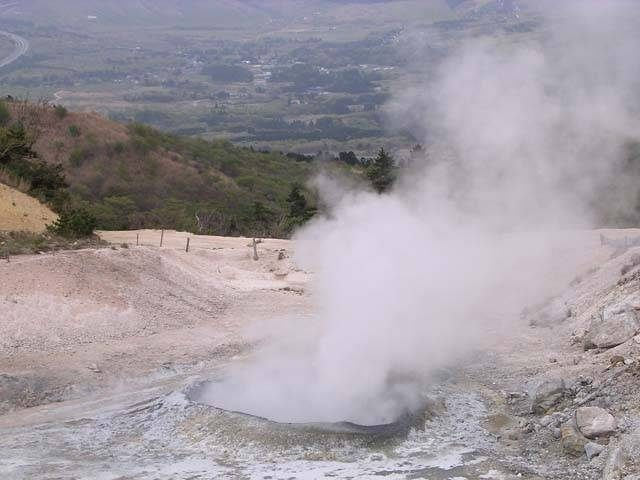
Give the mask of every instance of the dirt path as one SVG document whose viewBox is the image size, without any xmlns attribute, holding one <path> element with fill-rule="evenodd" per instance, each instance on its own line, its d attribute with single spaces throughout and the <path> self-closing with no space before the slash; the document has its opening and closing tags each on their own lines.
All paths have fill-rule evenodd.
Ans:
<svg viewBox="0 0 640 480">
<path fill-rule="evenodd" d="M 7 66 L 14 62 L 22 56 L 28 52 L 30 46 L 29 41 L 15 34 L 8 32 L 4 31 L 0 31 L 0 35 L 7 37 L 16 45 L 12 53 L 6 57 L 0 60 L 0 68 Z"/>
</svg>

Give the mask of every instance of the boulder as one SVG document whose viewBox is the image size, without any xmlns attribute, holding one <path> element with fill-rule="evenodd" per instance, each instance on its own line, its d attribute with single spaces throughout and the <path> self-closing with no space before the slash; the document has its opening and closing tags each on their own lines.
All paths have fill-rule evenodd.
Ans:
<svg viewBox="0 0 640 480">
<path fill-rule="evenodd" d="M 564 380 L 560 378 L 547 380 L 539 384 L 535 389 L 533 397 L 532 409 L 533 413 L 540 414 L 545 414 L 562 400 L 566 387 Z"/>
<path fill-rule="evenodd" d="M 609 436 L 616 430 L 616 420 L 609 412 L 599 407 L 581 407 L 577 409 L 575 418 L 577 427 L 584 436 L 590 439 Z"/>
<path fill-rule="evenodd" d="M 620 307 L 611 307 L 604 309 L 601 314 L 593 319 L 585 336 L 584 341 L 584 348 L 611 348 L 622 344 L 633 338 L 640 330 L 640 323 L 637 317 L 636 311 L 628 305 Z"/>
<path fill-rule="evenodd" d="M 561 445 L 564 452 L 569 455 L 579 457 L 585 454 L 585 449 L 587 444 L 591 442 L 582 435 L 575 426 L 574 422 L 570 421 L 562 425 L 560 429 L 561 437 Z"/>
</svg>

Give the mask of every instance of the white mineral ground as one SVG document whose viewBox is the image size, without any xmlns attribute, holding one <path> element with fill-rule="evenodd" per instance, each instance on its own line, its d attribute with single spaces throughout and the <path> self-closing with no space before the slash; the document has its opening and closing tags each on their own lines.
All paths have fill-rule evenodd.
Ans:
<svg viewBox="0 0 640 480">
<path fill-rule="evenodd" d="M 557 257 L 557 276 L 548 280 L 573 315 L 548 327 L 528 325 L 538 312 L 519 320 L 515 333 L 464 365 L 456 366 L 434 390 L 445 398 L 447 411 L 407 438 L 391 444 L 362 446 L 343 441 L 328 445 L 299 438 L 293 443 L 201 408 L 190 407 L 179 392 L 183 387 L 251 354 L 253 339 L 246 336 L 247 327 L 259 323 L 264 331 L 284 317 L 310 322 L 312 305 L 308 287 L 314 275 L 298 270 L 291 260 L 293 242 L 268 239 L 258 245 L 259 260 L 255 262 L 249 238 L 192 237 L 190 253 L 184 251 L 187 234 L 167 232 L 159 249 L 160 231 L 110 233 L 104 235 L 114 248 L 19 257 L 0 263 L 0 477 L 4 479 L 139 478 L 143 479 L 230 478 L 378 478 L 503 478 L 602 478 L 602 471 L 624 434 L 638 432 L 640 418 L 637 370 L 629 362 L 640 358 L 640 344 L 633 339 L 613 349 L 584 351 L 579 339 L 598 310 L 632 294 L 640 295 L 640 282 L 634 266 L 623 276 L 620 270 L 640 252 L 640 248 L 629 248 L 612 257 L 615 247 L 600 244 L 600 234 L 619 239 L 639 237 L 640 230 L 579 231 L 567 235 Z M 553 426 L 530 413 L 530 400 L 523 395 L 542 380 L 563 377 L 568 385 L 591 384 L 573 389 L 579 401 L 569 397 L 557 410 L 569 418 L 582 397 L 597 392 L 586 405 L 603 406 L 616 417 L 618 429 L 610 439 L 600 440 L 606 450 L 593 460 L 565 455 Z M 578 271 L 566 271 L 563 252 L 581 256 Z M 623 459 L 618 479 L 635 472 L 634 459 Z M 610 368 L 612 358 L 620 356 L 624 360 Z"/>
</svg>

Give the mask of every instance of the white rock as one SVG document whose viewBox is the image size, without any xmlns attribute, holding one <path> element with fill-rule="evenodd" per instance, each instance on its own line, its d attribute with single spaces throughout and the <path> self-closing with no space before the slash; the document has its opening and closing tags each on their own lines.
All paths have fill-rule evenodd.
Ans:
<svg viewBox="0 0 640 480">
<path fill-rule="evenodd" d="M 614 417 L 610 413 L 603 409 L 598 407 L 579 407 L 576 412 L 576 424 L 581 433 L 586 437 L 591 439 L 608 436 L 616 430 L 616 422 Z"/>
<path fill-rule="evenodd" d="M 593 319 L 584 340 L 584 344 L 585 348 L 611 348 L 626 342 L 635 336 L 640 330 L 640 324 L 638 321 L 635 310 L 627 306 L 623 308 L 616 308 L 610 307 L 605 309 L 600 316 Z"/>
</svg>

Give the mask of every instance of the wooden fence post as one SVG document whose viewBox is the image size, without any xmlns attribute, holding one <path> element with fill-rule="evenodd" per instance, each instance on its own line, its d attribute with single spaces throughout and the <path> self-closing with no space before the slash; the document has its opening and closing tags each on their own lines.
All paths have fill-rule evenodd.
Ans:
<svg viewBox="0 0 640 480">
<path fill-rule="evenodd" d="M 188 253 L 189 252 L 190 240 L 190 236 L 189 238 L 188 236 L 186 246 L 186 250 L 184 250 Z"/>
<path fill-rule="evenodd" d="M 161 232 L 160 245 L 161 248 L 163 245 L 163 239 L 164 235 L 164 231 L 162 228 Z"/>
<path fill-rule="evenodd" d="M 253 259 L 254 261 L 258 261 L 259 259 L 257 251 L 257 243 L 255 237 L 253 239 Z"/>
<path fill-rule="evenodd" d="M 139 246 L 139 233 L 136 233 L 136 246 Z"/>
</svg>

